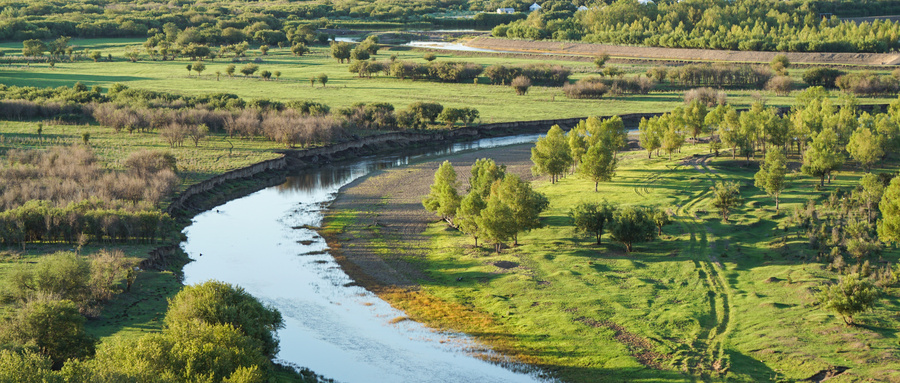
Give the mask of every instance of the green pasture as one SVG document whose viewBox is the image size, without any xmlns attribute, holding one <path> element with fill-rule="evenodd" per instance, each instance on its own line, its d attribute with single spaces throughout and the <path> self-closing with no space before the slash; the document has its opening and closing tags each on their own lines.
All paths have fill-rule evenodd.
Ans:
<svg viewBox="0 0 900 383">
<path fill-rule="evenodd" d="M 517 96 L 511 87 L 489 85 L 487 77 L 480 77 L 477 84 L 440 83 L 423 81 L 401 80 L 383 75 L 370 78 L 361 78 L 348 71 L 348 64 L 341 64 L 329 57 L 329 48 L 313 47 L 310 54 L 300 57 L 291 54 L 289 48 L 272 48 L 267 56 L 261 56 L 258 50 L 251 50 L 238 63 L 227 57 L 205 61 L 206 69 L 200 76 L 185 69 L 192 61 L 181 59 L 173 61 L 152 61 L 144 54 L 139 62 L 131 63 L 123 55 L 128 45 L 141 46 L 138 39 L 88 39 L 72 41 L 81 49 L 102 51 L 104 59 L 97 63 L 86 59 L 74 62 L 57 62 L 52 69 L 48 63 L 25 65 L 18 63 L 3 65 L 0 59 L 0 83 L 8 85 L 49 87 L 70 86 L 79 81 L 90 87 L 98 84 L 105 89 L 117 82 L 136 88 L 195 95 L 223 92 L 235 94 L 248 100 L 265 98 L 282 101 L 311 100 L 327 104 L 334 108 L 345 107 L 358 103 L 388 102 L 401 109 L 416 101 L 437 102 L 449 107 L 473 107 L 479 110 L 482 123 L 579 117 L 594 115 L 608 116 L 617 114 L 668 111 L 683 102 L 683 90 L 672 90 L 668 85 L 647 95 L 629 95 L 592 100 L 567 99 L 561 88 L 533 86 L 525 96 Z M 564 65 L 572 68 L 574 80 L 599 73 L 591 62 L 566 61 L 550 56 L 541 60 L 461 52 L 453 54 L 439 53 L 437 60 L 474 62 L 482 65 L 547 63 Z M 788 106 L 794 98 L 763 91 L 727 90 L 729 102 L 740 107 L 747 105 L 762 97 L 771 105 Z M 423 51 L 401 46 L 383 48 L 375 58 L 384 62 L 393 54 L 400 60 L 411 60 L 424 63 Z M 246 77 L 238 72 L 242 66 L 257 59 L 260 71 L 281 72 L 281 78 L 264 81 L 257 75 Z M 644 73 L 652 66 L 628 64 L 619 66 L 630 74 Z M 311 85 L 308 78 L 326 73 L 329 79 L 325 87 L 318 83 Z M 0 46 L 9 56 L 22 48 L 15 43 L 5 43 Z M 237 69 L 234 77 L 227 76 L 224 69 L 234 63 Z M 888 99 L 863 99 L 862 103 L 887 103 Z M 799 84 L 802 71 L 794 70 L 792 75 Z M 113 62 L 105 61 L 108 53 L 113 55 Z"/>
<path fill-rule="evenodd" d="M 752 184 L 757 165 L 725 157 L 712 158 L 696 168 L 681 159 L 707 155 L 707 145 L 688 146 L 671 162 L 666 157 L 647 159 L 645 151 L 626 154 L 613 181 L 601 184 L 596 194 L 590 181 L 571 175 L 555 185 L 539 180 L 535 186 L 551 200 L 550 209 L 541 215 L 545 227 L 520 235 L 519 245 L 495 255 L 488 246 L 474 249 L 472 239 L 438 222 L 430 226 L 426 234 L 431 238 L 426 260 L 417 262 L 429 278 L 421 281 L 426 293 L 485 314 L 499 322 L 523 357 L 559 374 L 565 381 L 734 381 L 743 382 L 803 380 L 835 365 L 851 368 L 832 381 L 894 381 L 898 379 L 897 329 L 899 325 L 896 294 L 884 295 L 874 311 L 859 315 L 860 326 L 846 327 L 841 319 L 817 306 L 814 294 L 820 285 L 839 277 L 817 260 L 805 237 L 798 239 L 794 229 L 784 233 L 786 211 L 839 189 L 854 189 L 861 171 L 843 171 L 821 191 L 816 191 L 817 180 L 795 172 L 789 175 L 789 188 L 783 193 L 781 210 L 775 213 L 774 202 Z M 671 210 L 675 217 L 657 242 L 637 244 L 631 255 L 606 235 L 598 247 L 590 236 L 576 233 L 566 213 L 575 204 L 603 199 L 620 204 L 653 205 Z M 711 187 L 716 180 L 740 180 L 745 204 L 725 223 L 711 205 Z M 647 343 L 625 341 L 609 324 L 615 324 Z M 657 367 L 639 363 L 639 354 L 661 354 Z M 888 248 L 875 258 L 896 263 L 900 252 Z M 469 333 L 484 334 L 486 329 L 466 328 Z M 495 266 L 500 261 L 512 262 L 512 268 Z M 878 171 L 897 171 L 896 163 Z"/>
</svg>

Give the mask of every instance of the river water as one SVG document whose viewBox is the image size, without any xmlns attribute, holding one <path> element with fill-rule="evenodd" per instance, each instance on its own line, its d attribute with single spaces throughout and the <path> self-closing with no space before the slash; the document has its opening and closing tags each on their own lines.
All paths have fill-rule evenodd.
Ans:
<svg viewBox="0 0 900 383">
<path fill-rule="evenodd" d="M 539 373 L 524 366 L 512 366 L 518 372 L 474 358 L 471 353 L 481 349 L 464 335 L 437 332 L 413 321 L 393 321 L 405 315 L 366 290 L 352 285 L 351 280 L 328 253 L 327 243 L 316 231 L 307 228 L 321 226 L 324 211 L 342 186 L 373 171 L 400 166 L 422 159 L 463 151 L 534 142 L 539 135 L 521 135 L 449 145 L 422 153 L 372 157 L 298 172 L 284 183 L 226 203 L 196 216 L 184 231 L 188 239 L 180 245 L 194 261 L 184 267 L 185 284 L 194 284 L 213 279 L 240 286 L 265 303 L 276 307 L 282 314 L 286 327 L 278 332 L 281 343 L 278 359 L 288 363 L 309 368 L 317 373 L 342 382 L 542 382 Z"/>
</svg>

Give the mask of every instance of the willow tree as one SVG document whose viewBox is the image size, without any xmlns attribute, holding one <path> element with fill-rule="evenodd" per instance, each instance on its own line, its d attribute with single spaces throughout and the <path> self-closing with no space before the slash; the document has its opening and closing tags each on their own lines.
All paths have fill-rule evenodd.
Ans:
<svg viewBox="0 0 900 383">
<path fill-rule="evenodd" d="M 605 147 L 602 143 L 598 143 L 589 148 L 582 158 L 582 163 L 578 170 L 580 175 L 591 180 L 595 183 L 595 192 L 597 192 L 599 182 L 610 181 L 615 174 L 617 165 L 617 160 L 615 157 L 616 150 L 611 147 Z"/>
<path fill-rule="evenodd" d="M 832 172 L 838 169 L 843 163 L 844 159 L 838 144 L 838 136 L 832 129 L 827 128 L 816 134 L 803 156 L 803 163 L 800 170 L 805 174 L 820 178 L 820 186 L 824 186 L 826 176 L 830 180 Z"/>
<path fill-rule="evenodd" d="M 551 178 L 551 183 L 556 183 L 561 175 L 563 175 L 573 161 L 565 134 L 559 125 L 553 125 L 548 132 L 546 136 L 538 139 L 531 151 L 531 159 L 534 164 L 532 168 L 532 174 L 539 175 L 549 174 Z"/>
</svg>

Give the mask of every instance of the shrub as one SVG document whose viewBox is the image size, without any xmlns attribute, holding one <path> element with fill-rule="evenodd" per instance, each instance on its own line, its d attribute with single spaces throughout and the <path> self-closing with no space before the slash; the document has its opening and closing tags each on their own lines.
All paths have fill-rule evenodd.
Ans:
<svg viewBox="0 0 900 383">
<path fill-rule="evenodd" d="M 689 90 L 685 92 L 684 100 L 687 105 L 696 100 L 710 107 L 713 107 L 717 105 L 724 105 L 727 100 L 727 96 L 724 91 L 707 87 L 702 87 Z"/>
<path fill-rule="evenodd" d="M 434 53 L 428 52 L 423 55 L 423 59 L 429 62 L 433 61 L 436 59 L 436 55 Z"/>
<path fill-rule="evenodd" d="M 843 75 L 836 79 L 835 84 L 840 90 L 853 93 L 857 95 L 875 96 L 876 95 L 888 95 L 897 93 L 900 88 L 900 82 L 892 76 L 883 76 L 870 72 L 862 72 Z"/>
<path fill-rule="evenodd" d="M 531 86 L 531 81 L 528 77 L 522 76 L 518 76 L 512 80 L 511 85 L 515 90 L 517 95 L 525 95 Z"/>
<path fill-rule="evenodd" d="M 567 84 L 563 86 L 563 90 L 568 98 L 579 99 L 600 99 L 609 91 L 607 86 L 603 82 L 579 81 L 575 84 Z"/>
<path fill-rule="evenodd" d="M 836 69 L 820 67 L 814 67 L 806 70 L 803 75 L 802 78 L 805 83 L 810 86 L 821 86 L 829 88 L 833 88 L 836 87 L 835 80 L 839 77 L 845 74 L 845 72 Z"/>
<path fill-rule="evenodd" d="M 792 79 L 788 76 L 780 75 L 771 78 L 766 84 L 765 89 L 773 92 L 781 96 L 789 94 L 791 90 L 793 83 Z"/>
</svg>

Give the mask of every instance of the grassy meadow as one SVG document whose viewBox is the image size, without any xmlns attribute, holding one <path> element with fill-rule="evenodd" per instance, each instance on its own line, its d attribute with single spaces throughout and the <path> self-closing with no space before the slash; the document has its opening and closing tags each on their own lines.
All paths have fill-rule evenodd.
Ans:
<svg viewBox="0 0 900 383">
<path fill-rule="evenodd" d="M 489 246 L 473 247 L 473 239 L 440 222 L 431 224 L 424 235 L 429 239 L 420 251 L 426 258 L 410 257 L 406 260 L 424 272 L 421 292 L 387 291 L 381 294 L 412 317 L 438 327 L 466 332 L 522 360 L 542 367 L 566 381 L 583 382 L 608 381 L 668 382 L 697 381 L 799 381 L 839 365 L 850 369 L 829 381 L 898 381 L 897 332 L 899 325 L 896 294 L 884 294 L 873 311 L 857 315 L 858 326 L 846 326 L 837 315 L 818 306 L 814 294 L 822 285 L 839 277 L 818 260 L 805 235 L 797 235 L 796 228 L 786 222 L 790 210 L 805 205 L 810 198 L 822 202 L 832 191 L 854 189 L 862 172 L 848 166 L 820 191 L 816 187 L 819 180 L 791 171 L 778 213 L 772 200 L 752 185 L 757 163 L 710 156 L 706 145 L 688 145 L 671 161 L 664 156 L 648 159 L 645 151 L 628 152 L 621 159 L 616 177 L 593 192 L 593 182 L 571 175 L 554 185 L 543 179 L 533 185 L 550 199 L 550 208 L 540 216 L 544 227 L 519 235 L 519 245 L 495 254 Z M 606 233 L 599 247 L 591 236 L 576 232 L 567 213 L 575 204 L 602 199 L 619 204 L 651 205 L 669 209 L 674 218 L 655 242 L 637 244 L 630 255 Z M 725 223 L 713 207 L 711 186 L 718 180 L 741 181 L 744 203 Z M 329 220 L 329 228 L 350 237 L 365 237 L 367 228 L 352 225 L 365 214 L 379 214 L 377 205 L 372 212 L 341 212 Z M 411 246 L 386 233 L 376 234 L 375 250 Z M 871 259 L 896 263 L 900 252 L 889 247 Z M 896 162 L 875 171 L 898 171 Z M 791 168 L 798 168 L 794 154 Z"/>
<path fill-rule="evenodd" d="M 629 95 L 592 100 L 567 99 L 561 88 L 534 86 L 523 96 L 517 96 L 511 87 L 489 85 L 487 77 L 480 77 L 478 84 L 441 83 L 422 81 L 400 80 L 382 75 L 368 79 L 360 78 L 330 56 L 330 48 L 314 46 L 309 54 L 299 57 L 292 55 L 289 48 L 272 47 L 265 57 L 252 48 L 240 62 L 234 62 L 237 70 L 233 78 L 225 75 L 225 68 L 233 63 L 230 57 L 204 61 L 207 69 L 199 76 L 185 67 L 193 62 L 186 59 L 171 61 L 152 61 L 145 54 L 134 64 L 123 56 L 128 46 L 141 47 L 142 41 L 133 39 L 84 39 L 71 41 L 77 50 L 102 51 L 104 59 L 96 63 L 88 59 L 72 63 L 58 62 L 51 68 L 48 63 L 0 65 L 0 83 L 8 85 L 49 87 L 70 86 L 79 81 L 90 87 L 98 84 L 105 89 L 117 81 L 136 88 L 195 95 L 223 92 L 235 94 L 245 99 L 312 100 L 337 108 L 359 103 L 389 102 L 399 110 L 416 101 L 437 102 L 450 107 L 474 107 L 479 110 L 482 123 L 593 116 L 606 116 L 629 113 L 668 111 L 683 102 L 683 90 L 665 90 L 671 87 L 645 95 Z M 437 60 L 474 62 L 482 65 L 550 63 L 571 67 L 573 80 L 599 73 L 592 63 L 560 60 L 551 56 L 541 60 L 480 54 L 469 52 L 437 53 Z M 727 90 L 729 102 L 739 107 L 745 107 L 758 97 L 764 97 L 770 105 L 789 106 L 794 98 L 766 92 L 743 90 Z M 423 51 L 402 46 L 384 47 L 375 58 L 382 62 L 395 54 L 399 60 L 409 60 L 424 63 Z M 243 65 L 258 58 L 260 71 L 281 72 L 281 78 L 264 81 L 257 75 L 246 77 L 238 71 Z M 618 66 L 629 74 L 645 73 L 652 65 L 623 64 Z M 21 43 L 2 43 L 0 48 L 8 57 L 21 51 Z M 325 87 L 318 83 L 310 87 L 309 77 L 326 73 L 329 79 Z M 791 72 L 796 84 L 801 82 L 802 69 L 796 69 Z M 886 99 L 862 99 L 862 103 L 887 103 Z M 108 54 L 112 54 L 113 62 L 105 61 Z"/>
</svg>

